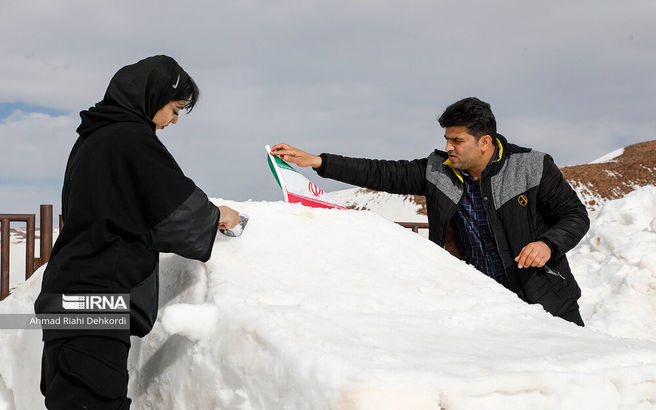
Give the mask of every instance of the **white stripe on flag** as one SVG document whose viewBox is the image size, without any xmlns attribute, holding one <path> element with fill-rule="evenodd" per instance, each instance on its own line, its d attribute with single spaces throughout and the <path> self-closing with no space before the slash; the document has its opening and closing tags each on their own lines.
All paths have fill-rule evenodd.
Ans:
<svg viewBox="0 0 656 410">
<path fill-rule="evenodd" d="M 283 192 L 285 202 L 296 203 L 300 203 L 306 206 L 326 208 L 334 208 L 345 209 L 345 207 L 335 201 L 327 194 L 315 184 L 299 173 L 289 164 L 277 156 L 272 155 L 270 146 L 266 144 L 265 148 L 267 152 L 269 164 L 272 172 L 277 180 Z"/>
</svg>

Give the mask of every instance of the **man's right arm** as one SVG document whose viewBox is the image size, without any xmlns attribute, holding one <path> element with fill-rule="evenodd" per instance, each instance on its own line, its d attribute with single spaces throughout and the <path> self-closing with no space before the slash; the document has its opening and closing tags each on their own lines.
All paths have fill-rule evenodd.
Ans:
<svg viewBox="0 0 656 410">
<path fill-rule="evenodd" d="M 226 206 L 217 207 L 210 201 L 205 193 L 190 179 L 186 177 L 163 145 L 145 133 L 129 139 L 125 138 L 114 144 L 114 161 L 121 170 L 117 175 L 117 183 L 126 193 L 127 198 L 122 201 L 130 205 L 121 217 L 143 230 L 143 240 L 150 249 L 157 252 L 171 252 L 187 258 L 199 260 L 204 262 L 209 259 L 218 228 L 232 228 L 239 222 L 239 213 Z"/>
<path fill-rule="evenodd" d="M 404 160 L 398 161 L 363 159 L 365 158 L 352 158 L 331 154 L 313 155 L 283 143 L 272 147 L 271 153 L 280 156 L 286 161 L 294 163 L 302 167 L 312 166 L 320 176 L 363 187 L 398 194 L 410 194 L 421 195 L 425 194 L 425 179 L 427 159 L 421 159 L 410 161 Z"/>
</svg>

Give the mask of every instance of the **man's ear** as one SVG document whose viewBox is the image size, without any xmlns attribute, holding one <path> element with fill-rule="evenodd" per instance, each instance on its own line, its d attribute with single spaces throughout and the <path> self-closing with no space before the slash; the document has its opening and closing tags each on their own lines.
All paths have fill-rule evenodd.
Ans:
<svg viewBox="0 0 656 410">
<path fill-rule="evenodd" d="M 479 140 L 479 146 L 482 152 L 483 151 L 487 151 L 491 145 L 493 140 L 492 141 L 492 137 L 488 134 L 481 136 Z"/>
</svg>

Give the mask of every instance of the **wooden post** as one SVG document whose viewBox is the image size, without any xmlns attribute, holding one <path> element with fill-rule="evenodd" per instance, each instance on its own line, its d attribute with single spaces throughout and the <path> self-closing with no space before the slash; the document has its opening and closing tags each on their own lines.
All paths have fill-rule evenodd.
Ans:
<svg viewBox="0 0 656 410">
<path fill-rule="evenodd" d="M 26 253 L 25 280 L 29 279 L 35 270 L 35 255 L 34 257 L 35 249 L 35 214 L 31 214 L 27 216 L 27 221 L 26 219 L 27 227 L 26 232 L 27 236 L 26 241 Z"/>
<path fill-rule="evenodd" d="M 25 273 L 25 278 L 28 279 L 39 265 L 39 259 L 34 257 L 35 251 L 35 214 L 0 214 L 0 221 L 2 228 L 2 245 L 0 281 L 0 301 L 9 295 L 10 277 L 10 222 L 26 222 L 26 250 Z M 52 244 L 52 234 L 50 241 Z"/>
<path fill-rule="evenodd" d="M 41 205 L 40 208 L 40 266 L 48 262 L 52 248 L 53 242 L 53 220 L 52 205 Z"/>
<path fill-rule="evenodd" d="M 10 243 L 9 231 L 10 223 L 8 218 L 4 218 L 0 220 L 1 226 L 1 252 L 0 257 L 1 261 L 0 274 L 0 300 L 2 300 L 9 295 L 9 259 Z"/>
<path fill-rule="evenodd" d="M 418 233 L 419 229 L 429 229 L 429 225 L 428 223 L 420 222 L 395 222 L 398 224 L 406 228 L 410 228 L 413 232 Z"/>
</svg>

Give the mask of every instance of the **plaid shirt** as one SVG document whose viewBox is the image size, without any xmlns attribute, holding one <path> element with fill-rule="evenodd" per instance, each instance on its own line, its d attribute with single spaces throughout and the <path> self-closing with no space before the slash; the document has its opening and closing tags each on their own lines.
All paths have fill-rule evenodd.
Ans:
<svg viewBox="0 0 656 410">
<path fill-rule="evenodd" d="M 453 220 L 453 224 L 461 254 L 466 262 L 472 265 L 485 274 L 504 286 L 509 288 L 509 282 L 496 243 L 494 236 L 491 231 L 481 195 L 479 182 L 475 180 L 465 172 L 461 171 L 464 183 L 464 195 Z M 498 160 L 498 149 L 491 158 L 490 163 Z M 484 169 L 481 178 L 486 173 Z"/>
</svg>

